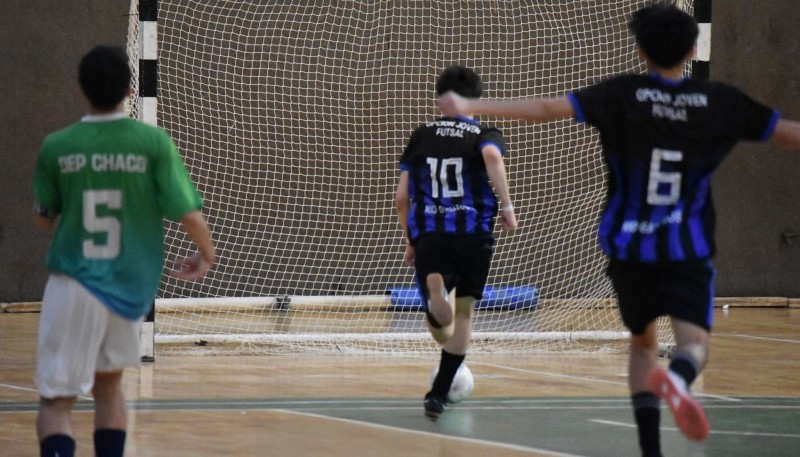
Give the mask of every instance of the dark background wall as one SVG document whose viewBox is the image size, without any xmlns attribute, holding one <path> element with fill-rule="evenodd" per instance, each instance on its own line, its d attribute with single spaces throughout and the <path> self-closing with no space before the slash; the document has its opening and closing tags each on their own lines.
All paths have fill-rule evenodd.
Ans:
<svg viewBox="0 0 800 457">
<path fill-rule="evenodd" d="M 42 261 L 50 238 L 36 230 L 31 219 L 33 199 L 30 185 L 40 144 L 46 134 L 77 120 L 87 111 L 79 90 L 76 67 L 80 57 L 96 44 L 126 45 L 129 0 L 3 0 L 0 15 L 0 129 L 0 249 L 0 302 L 40 300 L 46 276 Z"/>
<path fill-rule="evenodd" d="M 78 89 L 75 69 L 80 56 L 97 43 L 125 45 L 127 34 L 129 0 L 32 0 L 3 0 L 3 12 L 0 17 L 0 98 L 3 102 L 0 112 L 0 157 L 0 302 L 39 300 L 46 275 L 42 260 L 50 238 L 36 231 L 31 221 L 30 210 L 32 203 L 30 184 L 39 145 L 46 133 L 72 122 L 85 113 L 85 105 Z M 800 201 L 797 197 L 800 186 L 797 176 L 800 155 L 792 151 L 782 151 L 768 143 L 740 145 L 715 177 L 715 199 L 718 210 L 718 296 L 800 296 Z M 713 7 L 711 78 L 738 85 L 758 100 L 779 108 L 786 117 L 800 118 L 800 68 L 795 63 L 800 55 L 796 34 L 800 21 L 800 10 L 794 0 L 761 1 L 756 11 L 747 0 L 716 0 Z"/>
<path fill-rule="evenodd" d="M 800 297 L 800 179 L 800 153 L 782 150 L 769 143 L 761 144 L 740 144 L 718 172 L 714 182 L 718 216 L 718 240 L 719 252 L 716 263 L 719 272 L 717 292 L 718 296 L 773 296 Z M 711 63 L 711 78 L 740 86 L 755 99 L 779 109 L 786 118 L 800 119 L 800 67 L 796 63 L 800 57 L 800 46 L 796 32 L 800 23 L 800 4 L 790 0 L 762 2 L 754 9 L 755 3 L 742 0 L 718 0 L 713 2 L 713 21 Z"/>
</svg>

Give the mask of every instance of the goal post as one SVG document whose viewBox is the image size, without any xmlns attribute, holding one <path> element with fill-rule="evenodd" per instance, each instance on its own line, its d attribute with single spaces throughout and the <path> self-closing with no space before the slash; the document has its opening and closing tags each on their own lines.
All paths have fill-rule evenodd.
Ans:
<svg viewBox="0 0 800 457">
<path fill-rule="evenodd" d="M 242 353 L 290 353 L 303 351 L 390 352 L 437 350 L 424 326 L 423 313 L 393 292 L 414 289 L 413 271 L 402 263 L 404 245 L 393 203 L 400 154 L 414 127 L 436 116 L 434 90 L 436 75 L 447 66 L 458 62 L 479 72 L 490 97 L 558 96 L 619 72 L 644 71 L 626 27 L 631 13 L 648 2 L 639 0 L 573 2 L 517 1 L 331 1 L 132 0 L 128 45 L 135 72 L 132 116 L 156 122 L 173 136 L 199 189 L 218 250 L 218 263 L 202 281 L 188 283 L 164 275 L 155 305 L 155 352 Z M 615 346 L 628 337 L 614 307 L 614 294 L 604 273 L 605 261 L 596 242 L 597 219 L 604 199 L 604 165 L 596 134 L 589 127 L 567 120 L 537 125 L 483 117 L 480 121 L 500 127 L 508 142 L 507 171 L 520 229 L 499 234 L 488 285 L 498 294 L 477 305 L 472 351 L 528 351 Z M 188 255 L 193 247 L 175 222 L 165 223 L 167 260 Z M 157 75 L 157 87 L 144 79 Z"/>
</svg>

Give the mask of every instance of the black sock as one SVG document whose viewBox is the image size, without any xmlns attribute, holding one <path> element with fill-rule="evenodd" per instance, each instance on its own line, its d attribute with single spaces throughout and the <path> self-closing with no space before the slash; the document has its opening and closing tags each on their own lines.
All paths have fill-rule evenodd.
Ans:
<svg viewBox="0 0 800 457">
<path fill-rule="evenodd" d="M 124 448 L 126 436 L 126 431 L 117 429 L 97 429 L 94 433 L 94 439 L 95 453 L 96 457 L 122 457 L 124 452 Z"/>
<path fill-rule="evenodd" d="M 434 380 L 432 390 L 431 389 L 432 394 L 442 398 L 446 398 L 455 375 L 459 367 L 465 358 L 465 355 L 460 355 L 452 354 L 444 350 L 442 350 L 439 368 L 436 378 Z"/>
<path fill-rule="evenodd" d="M 699 371 L 699 367 L 697 362 L 694 357 L 687 353 L 683 352 L 678 352 L 673 356 L 669 365 L 669 369 L 683 378 L 686 382 L 687 386 L 691 385 L 695 379 Z"/>
<path fill-rule="evenodd" d="M 643 457 L 661 457 L 660 446 L 660 399 L 650 392 L 641 392 L 632 395 L 632 402 L 637 429 L 639 442 Z"/>
<path fill-rule="evenodd" d="M 45 437 L 40 443 L 40 457 L 52 457 L 56 456 L 63 457 L 73 457 L 75 450 L 75 442 L 73 438 L 64 434 L 56 434 Z"/>
</svg>

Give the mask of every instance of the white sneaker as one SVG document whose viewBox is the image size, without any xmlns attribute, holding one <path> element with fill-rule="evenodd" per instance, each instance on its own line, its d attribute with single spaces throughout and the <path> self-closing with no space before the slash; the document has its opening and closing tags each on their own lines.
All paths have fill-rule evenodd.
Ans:
<svg viewBox="0 0 800 457">
<path fill-rule="evenodd" d="M 707 438 L 709 433 L 709 423 L 703 408 L 689 393 L 685 380 L 680 376 L 657 365 L 648 373 L 647 384 L 654 394 L 666 402 L 672 412 L 675 422 L 683 434 L 692 440 L 701 441 Z"/>
</svg>

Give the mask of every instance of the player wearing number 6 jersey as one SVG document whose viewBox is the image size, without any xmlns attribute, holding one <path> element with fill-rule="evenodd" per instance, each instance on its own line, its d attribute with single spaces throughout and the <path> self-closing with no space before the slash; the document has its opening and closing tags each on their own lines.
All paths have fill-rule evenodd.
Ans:
<svg viewBox="0 0 800 457">
<path fill-rule="evenodd" d="M 414 131 L 400 159 L 400 174 L 396 194 L 396 205 L 400 223 L 407 241 L 404 260 L 416 269 L 416 277 L 426 312 L 428 327 L 435 340 L 443 346 L 438 373 L 424 401 L 425 414 L 434 420 L 441 415 L 453 379 L 466 354 L 471 337 L 472 315 L 475 301 L 481 299 L 487 280 L 494 242 L 494 220 L 499 211 L 504 229 L 514 229 L 517 223 L 509 193 L 503 158 L 507 148 L 499 130 L 481 125 L 467 114 L 441 118 L 426 123 Z M 465 67 L 455 66 L 443 71 L 436 81 L 436 94 L 454 91 L 465 96 L 480 97 L 483 87 L 478 75 Z"/>
<path fill-rule="evenodd" d="M 43 143 L 33 182 L 37 225 L 47 229 L 55 226 L 54 237 L 45 262 L 51 273 L 43 297 L 38 340 L 36 380 L 41 399 L 36 427 L 42 456 L 72 457 L 75 448 L 70 412 L 77 396 L 92 392 L 95 400 L 95 456 L 123 456 L 127 415 L 120 386 L 124 367 L 139 365 L 139 327 L 154 298 L 163 267 L 163 217 L 180 221 L 201 252 L 180 262 L 172 274 L 187 281 L 202 277 L 213 263 L 216 255 L 206 223 L 200 211 L 202 202 L 172 141 L 165 131 L 129 118 L 123 110 L 123 100 L 129 93 L 131 75 L 126 54 L 119 48 L 98 46 L 85 55 L 78 68 L 81 88 L 91 105 L 90 114 L 74 124 L 48 136 Z"/>
<path fill-rule="evenodd" d="M 629 371 L 629 383 L 642 453 L 646 457 L 661 456 L 659 440 L 660 399 L 666 400 L 681 431 L 691 439 L 702 440 L 709 434 L 708 421 L 700 404 L 689 394 L 688 387 L 707 363 L 713 294 L 714 214 L 709 183 L 713 172 L 739 140 L 773 140 L 781 146 L 800 148 L 800 123 L 781 119 L 777 111 L 757 103 L 735 88 L 723 84 L 684 78 L 685 62 L 693 56 L 699 28 L 691 16 L 675 7 L 658 3 L 635 12 L 629 25 L 650 74 L 617 76 L 557 99 L 470 100 L 452 92 L 439 99 L 440 109 L 449 116 L 467 112 L 514 117 L 539 123 L 569 117 L 598 128 L 608 171 L 607 201 L 599 224 L 599 244 L 610 259 L 607 271 L 617 293 L 622 320 L 631 332 Z M 677 350 L 666 370 L 657 364 L 658 346 L 655 319 L 664 314 L 672 318 Z"/>
</svg>

